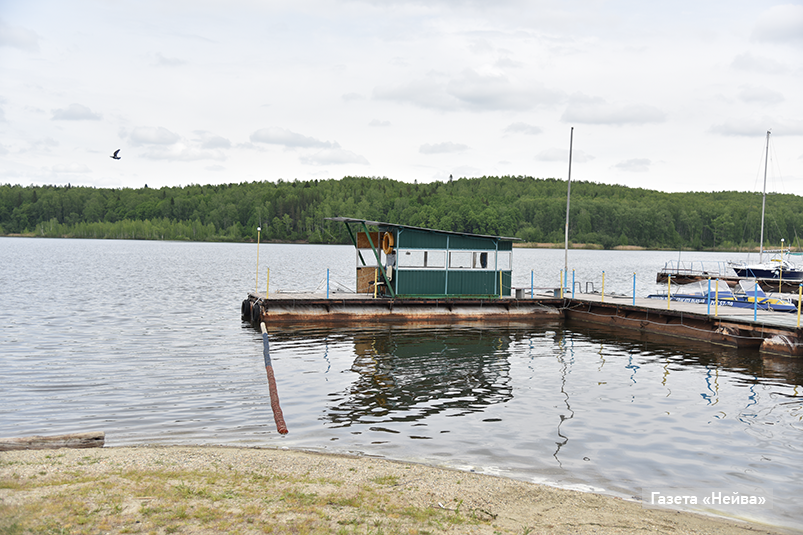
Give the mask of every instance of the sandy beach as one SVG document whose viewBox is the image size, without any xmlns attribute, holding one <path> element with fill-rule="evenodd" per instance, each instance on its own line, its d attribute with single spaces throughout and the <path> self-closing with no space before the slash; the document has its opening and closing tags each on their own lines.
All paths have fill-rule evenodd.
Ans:
<svg viewBox="0 0 803 535">
<path fill-rule="evenodd" d="M 723 534 L 790 533 L 779 528 L 684 512 L 643 508 L 640 503 L 602 495 L 559 489 L 505 478 L 374 458 L 255 448 L 162 446 L 12 451 L 0 453 L 0 533 L 285 533 L 406 533 L 534 534 L 538 533 L 605 534 L 671 533 L 676 534 Z"/>
</svg>

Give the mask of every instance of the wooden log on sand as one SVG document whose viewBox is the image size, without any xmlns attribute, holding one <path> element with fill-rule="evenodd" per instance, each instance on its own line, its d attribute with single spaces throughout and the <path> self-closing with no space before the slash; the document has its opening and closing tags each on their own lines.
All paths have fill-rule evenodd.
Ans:
<svg viewBox="0 0 803 535">
<path fill-rule="evenodd" d="M 70 448 L 88 448 L 103 447 L 105 442 L 105 432 L 88 432 L 86 433 L 80 433 L 51 436 L 34 436 L 14 438 L 0 438 L 0 451 L 24 450 L 47 449 Z"/>
</svg>

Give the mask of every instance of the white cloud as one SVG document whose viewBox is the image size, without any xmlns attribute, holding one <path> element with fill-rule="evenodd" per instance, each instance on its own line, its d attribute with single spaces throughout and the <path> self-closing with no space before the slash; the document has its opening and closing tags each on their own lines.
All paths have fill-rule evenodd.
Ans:
<svg viewBox="0 0 803 535">
<path fill-rule="evenodd" d="M 496 61 L 495 66 L 499 68 L 514 68 L 518 69 L 524 67 L 524 64 L 507 57 L 502 57 Z"/>
<path fill-rule="evenodd" d="M 369 165 L 368 160 L 362 156 L 350 151 L 339 148 L 327 148 L 309 156 L 303 156 L 298 159 L 304 164 L 316 166 L 338 164 L 352 164 Z"/>
<path fill-rule="evenodd" d="M 373 98 L 380 100 L 386 100 L 415 105 L 424 108 L 443 110 L 455 110 L 459 105 L 459 100 L 445 92 L 445 84 L 438 74 L 430 73 L 426 77 L 412 80 L 395 87 L 380 86 L 373 89 Z"/>
<path fill-rule="evenodd" d="M 202 149 L 227 149 L 231 147 L 231 143 L 227 138 L 205 131 L 198 130 L 193 133 L 198 137 L 195 141 L 199 143 Z"/>
<path fill-rule="evenodd" d="M 0 19 L 0 47 L 8 47 L 35 52 L 39 50 L 39 37 L 35 32 L 19 26 L 11 26 Z"/>
<path fill-rule="evenodd" d="M 250 135 L 251 142 L 280 145 L 290 148 L 329 148 L 334 149 L 339 148 L 339 144 L 335 142 L 322 141 L 317 139 L 299 134 L 283 128 L 275 127 L 268 127 L 256 131 Z"/>
<path fill-rule="evenodd" d="M 179 136 L 163 127 L 136 127 L 127 135 L 121 136 L 129 139 L 133 145 L 137 146 L 142 145 L 171 145 L 179 141 Z"/>
<path fill-rule="evenodd" d="M 349 93 L 343 94 L 341 97 L 343 101 L 348 102 L 361 100 L 365 100 L 366 99 L 365 95 L 360 94 L 355 92 L 351 92 Z"/>
<path fill-rule="evenodd" d="M 640 125 L 654 123 L 661 123 L 665 121 L 665 114 L 655 107 L 642 104 L 633 104 L 613 105 L 600 98 L 590 98 L 583 95 L 576 95 L 571 101 L 561 117 L 562 122 L 588 124 L 629 125 Z"/>
<path fill-rule="evenodd" d="M 764 135 L 768 129 L 778 134 L 785 135 L 803 135 L 803 121 L 799 120 L 791 120 L 783 121 L 767 116 L 736 119 L 729 119 L 722 123 L 712 126 L 708 131 L 727 136 L 736 136 L 759 137 Z"/>
<path fill-rule="evenodd" d="M 559 102 L 562 98 L 562 94 L 545 88 L 539 84 L 529 84 L 515 83 L 503 75 L 490 74 L 486 75 L 480 74 L 471 69 L 466 69 L 457 77 L 451 80 L 447 85 L 447 92 L 460 100 L 462 104 L 476 110 L 526 110 L 544 104 L 550 105 Z"/>
<path fill-rule="evenodd" d="M 519 133 L 527 135 L 537 135 L 543 133 L 543 130 L 539 127 L 522 122 L 515 122 L 507 126 L 504 130 L 505 133 Z"/>
<path fill-rule="evenodd" d="M 615 169 L 628 172 L 640 173 L 644 173 L 649 171 L 652 164 L 651 160 L 646 158 L 637 158 L 619 162 L 613 166 Z"/>
<path fill-rule="evenodd" d="M 747 52 L 735 57 L 730 66 L 737 70 L 766 74 L 783 74 L 789 71 L 788 67 L 775 59 L 757 56 Z"/>
<path fill-rule="evenodd" d="M 87 107 L 77 103 L 73 103 L 65 108 L 52 110 L 52 116 L 51 120 L 64 120 L 69 121 L 92 120 L 101 120 L 101 115 L 93 112 Z"/>
<path fill-rule="evenodd" d="M 748 103 L 773 104 L 781 103 L 785 100 L 784 96 L 778 92 L 762 86 L 742 85 L 738 94 L 738 98 L 742 101 Z"/>
<path fill-rule="evenodd" d="M 183 142 L 179 142 L 169 145 L 149 145 L 143 153 L 143 157 L 153 160 L 184 161 L 211 160 L 226 160 L 226 155 L 220 150 L 205 150 L 199 147 L 189 145 Z"/>
<path fill-rule="evenodd" d="M 89 173 L 91 172 L 90 168 L 83 164 L 72 163 L 68 164 L 61 164 L 55 165 L 50 169 L 55 173 L 73 173 Z"/>
<path fill-rule="evenodd" d="M 423 154 L 437 154 L 461 152 L 470 149 L 467 145 L 449 142 L 443 142 L 441 143 L 420 145 L 419 152 Z"/>
<path fill-rule="evenodd" d="M 387 127 L 391 126 L 391 125 L 390 121 L 384 120 L 373 119 L 368 125 L 372 127 Z"/>
<path fill-rule="evenodd" d="M 757 41 L 779 43 L 803 41 L 803 5 L 786 4 L 782 5 L 777 5 L 772 7 L 761 15 L 755 26 L 751 38 Z"/>
<path fill-rule="evenodd" d="M 564 98 L 562 92 L 551 90 L 538 83 L 527 83 L 510 80 L 507 76 L 500 74 L 482 74 L 472 69 L 465 69 L 456 76 L 449 78 L 439 73 L 430 73 L 424 78 L 420 78 L 395 87 L 378 87 L 374 89 L 374 98 L 416 105 L 425 108 L 444 110 L 456 110 L 465 109 L 474 111 L 527 110 L 542 105 L 552 105 L 559 102 Z"/>
<path fill-rule="evenodd" d="M 569 153 L 568 148 L 556 148 L 552 147 L 541 151 L 535 156 L 536 161 L 552 162 L 566 162 L 568 165 Z M 573 149 L 572 154 L 572 159 L 573 163 L 583 163 L 592 161 L 595 158 L 581 150 Z"/>
<path fill-rule="evenodd" d="M 153 66 L 164 67 L 178 67 L 186 65 L 190 62 L 177 58 L 164 57 L 161 53 L 154 53 L 155 59 Z"/>
</svg>

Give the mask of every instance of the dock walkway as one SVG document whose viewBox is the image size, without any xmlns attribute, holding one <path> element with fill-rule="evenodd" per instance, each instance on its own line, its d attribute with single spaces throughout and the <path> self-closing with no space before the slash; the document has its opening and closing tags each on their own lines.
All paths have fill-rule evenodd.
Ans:
<svg viewBox="0 0 803 535">
<path fill-rule="evenodd" d="M 533 323 L 558 320 L 577 321 L 613 327 L 627 331 L 648 332 L 732 347 L 756 349 L 761 352 L 791 356 L 803 356 L 803 332 L 798 325 L 798 315 L 794 313 L 735 308 L 731 307 L 679 302 L 651 299 L 617 295 L 583 294 L 563 298 L 550 296 L 491 299 L 454 298 L 436 299 L 425 298 L 405 299 L 374 298 L 372 294 L 338 293 L 329 295 L 305 293 L 272 293 L 267 299 L 264 293 L 250 293 L 243 303 L 242 317 L 257 325 L 263 320 L 269 325 L 313 322 L 317 324 L 326 324 L 359 321 L 366 322 L 426 323 L 470 321 Z"/>
</svg>

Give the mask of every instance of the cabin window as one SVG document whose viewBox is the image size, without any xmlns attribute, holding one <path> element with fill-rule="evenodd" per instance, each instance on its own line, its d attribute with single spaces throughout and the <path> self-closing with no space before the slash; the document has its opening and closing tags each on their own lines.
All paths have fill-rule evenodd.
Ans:
<svg viewBox="0 0 803 535">
<path fill-rule="evenodd" d="M 449 251 L 449 268 L 471 268 L 472 264 L 473 257 L 472 252 L 464 251 Z"/>
<path fill-rule="evenodd" d="M 488 269 L 488 252 L 474 252 L 473 268 L 478 269 Z"/>
<path fill-rule="evenodd" d="M 425 251 L 425 266 L 433 268 L 445 268 L 445 251 L 439 251 Z"/>
<path fill-rule="evenodd" d="M 408 250 L 401 253 L 398 258 L 399 267 L 425 267 L 426 255 L 426 251 L 414 250 Z"/>
</svg>

